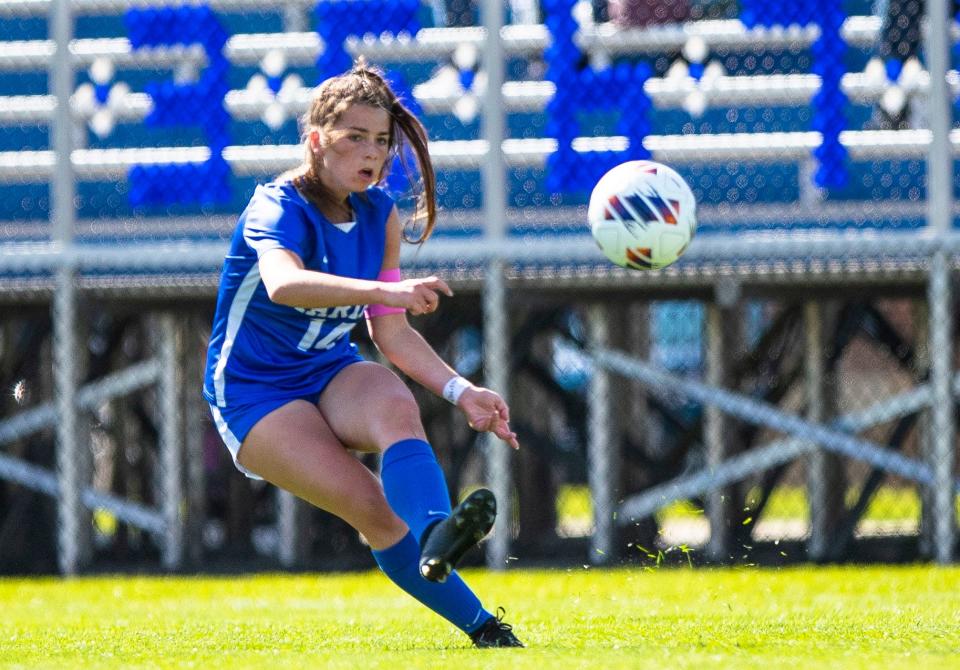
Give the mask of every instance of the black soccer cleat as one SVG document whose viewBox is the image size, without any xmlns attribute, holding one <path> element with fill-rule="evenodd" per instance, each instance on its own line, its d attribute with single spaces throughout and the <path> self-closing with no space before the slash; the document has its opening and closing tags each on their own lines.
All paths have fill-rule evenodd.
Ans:
<svg viewBox="0 0 960 670">
<path fill-rule="evenodd" d="M 497 609 L 497 616 L 490 618 L 478 629 L 470 635 L 474 645 L 478 648 L 524 647 L 521 641 L 514 635 L 511 625 L 502 621 L 505 612 L 502 607 Z"/>
<path fill-rule="evenodd" d="M 452 512 L 450 516 L 434 525 L 423 541 L 419 566 L 421 574 L 426 580 L 443 583 L 466 552 L 484 538 L 493 526 L 496 518 L 496 500 L 493 493 L 487 489 L 478 489 L 465 498 Z"/>
</svg>

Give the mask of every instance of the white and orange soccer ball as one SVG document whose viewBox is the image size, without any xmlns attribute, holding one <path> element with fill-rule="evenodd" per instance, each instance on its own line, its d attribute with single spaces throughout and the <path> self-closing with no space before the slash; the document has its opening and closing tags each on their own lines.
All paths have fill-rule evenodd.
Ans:
<svg viewBox="0 0 960 670">
<path fill-rule="evenodd" d="M 588 218 L 592 234 L 603 254 L 618 266 L 640 270 L 661 269 L 675 262 L 687 248 L 696 231 L 696 202 L 690 187 L 676 171 L 660 163 L 647 160 L 625 162 L 611 169 L 598 181 L 591 194 L 588 210 Z"/>
</svg>

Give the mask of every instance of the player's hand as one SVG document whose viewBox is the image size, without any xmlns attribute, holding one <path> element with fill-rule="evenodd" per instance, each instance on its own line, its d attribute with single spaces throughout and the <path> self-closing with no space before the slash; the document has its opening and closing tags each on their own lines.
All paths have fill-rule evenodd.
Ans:
<svg viewBox="0 0 960 670">
<path fill-rule="evenodd" d="M 406 309 L 411 315 L 419 315 L 431 313 L 437 309 L 441 293 L 449 297 L 454 294 L 445 281 L 435 276 L 423 278 L 413 278 L 394 283 L 385 283 L 386 299 L 382 301 L 384 305 Z"/>
<path fill-rule="evenodd" d="M 491 432 L 514 449 L 520 449 L 516 433 L 511 430 L 509 423 L 509 408 L 502 398 L 495 392 L 482 387 L 474 387 L 463 391 L 457 403 L 466 416 L 470 427 L 479 432 Z"/>
</svg>

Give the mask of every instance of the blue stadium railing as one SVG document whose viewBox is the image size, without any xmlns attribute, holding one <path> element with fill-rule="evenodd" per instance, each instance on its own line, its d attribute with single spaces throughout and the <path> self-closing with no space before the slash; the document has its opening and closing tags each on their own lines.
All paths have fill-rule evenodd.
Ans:
<svg viewBox="0 0 960 670">
<path fill-rule="evenodd" d="M 924 225 L 924 210 L 910 206 L 922 197 L 925 176 L 923 157 L 842 160 L 847 184 L 830 186 L 829 203 L 868 201 L 874 204 L 870 217 L 856 216 L 841 207 L 808 217 L 796 216 L 784 223 L 783 210 L 773 207 L 766 216 L 762 207 L 747 219 L 713 212 L 710 207 L 750 204 L 789 206 L 800 201 L 810 176 L 795 158 L 753 160 L 747 154 L 736 160 L 687 161 L 677 167 L 690 181 L 703 208 L 702 233 L 759 228 L 846 228 L 911 229 Z M 78 187 L 78 217 L 82 220 L 236 215 L 256 182 L 269 178 L 269 174 L 239 177 L 212 160 L 208 169 L 185 175 L 184 181 L 222 182 L 219 194 L 171 197 L 164 187 L 168 175 L 154 168 L 134 168 L 126 181 L 82 181 Z M 105 138 L 85 128 L 85 144 L 90 148 L 208 145 L 214 146 L 295 145 L 298 131 L 292 117 L 273 129 L 257 118 L 208 120 L 204 127 L 177 124 L 191 118 L 187 112 L 180 118 L 119 121 Z M 760 100 L 750 104 L 726 104 L 692 114 L 682 108 L 649 106 L 646 121 L 649 135 L 807 132 L 816 125 L 816 109 L 809 104 L 765 104 Z M 557 182 L 557 162 L 543 166 L 520 165 L 507 168 L 510 206 L 518 208 L 555 208 L 556 222 L 541 233 L 579 231 L 576 207 L 584 204 L 596 172 L 629 154 L 612 154 L 566 168 L 572 174 Z M 559 119 L 576 119 L 582 136 L 612 136 L 621 131 L 623 111 L 617 99 L 602 99 L 585 108 L 581 99 L 573 112 L 554 109 L 511 112 L 506 120 L 510 138 L 534 138 L 567 131 L 550 127 Z M 717 48 L 708 58 L 720 62 L 727 76 L 802 75 L 819 69 L 814 42 L 797 40 L 794 46 L 765 48 L 758 39 L 756 49 Z M 175 23 L 163 28 L 163 10 L 133 8 L 110 16 L 77 16 L 77 39 L 124 37 L 145 48 L 176 39 L 163 33 L 177 30 Z M 228 36 L 283 31 L 283 10 L 207 11 L 188 17 L 202 25 L 190 39 L 213 40 L 207 51 L 212 55 Z M 48 219 L 48 186 L 44 183 L 0 183 L 0 224 L 14 236 L 30 238 L 30 224 Z M 477 211 L 483 202 L 478 169 L 439 167 L 441 208 L 451 213 Z M 122 81 L 133 91 L 159 91 L 171 80 L 170 67 L 120 67 L 106 83 L 94 87 L 102 98 L 108 86 Z M 0 151 L 43 150 L 49 145 L 44 122 L 6 122 L 0 132 Z M 433 139 L 446 141 L 473 140 L 479 136 L 479 116 L 465 122 L 447 111 L 422 114 Z M 0 71 L 0 88 L 7 97 L 46 95 L 46 74 L 41 70 L 8 67 Z M 431 77 L 450 57 L 439 50 L 435 59 L 379 61 L 410 90 Z M 257 62 L 231 63 L 220 61 L 211 99 L 216 104 L 217 90 L 242 90 L 259 69 Z M 666 48 L 663 53 L 617 54 L 612 69 L 646 63 L 649 77 L 662 78 L 681 55 Z M 0 19 L 0 39 L 41 40 L 47 36 L 44 18 L 18 16 Z M 548 76 L 556 58 L 546 51 L 547 64 L 523 54 L 510 57 L 507 77 L 520 82 Z M 873 52 L 873 39 L 861 37 L 848 42 L 833 70 L 860 72 Z M 841 97 L 845 129 L 856 130 L 869 125 L 876 101 Z M 314 63 L 293 62 L 282 74 L 296 74 L 308 85 L 316 82 L 320 69 L 338 61 L 322 56 Z M 402 3 L 412 13 L 404 26 L 429 25 L 429 12 L 417 3 Z M 440 234 L 477 234 L 479 227 L 462 219 L 454 226 L 441 226 Z M 323 33 L 324 10 L 312 13 L 311 26 Z M 89 69 L 78 66 L 77 85 L 91 83 Z M 570 3 L 558 0 L 543 5 L 562 12 Z M 846 3 L 847 12 L 866 11 L 862 3 Z M 702 63 L 688 62 L 690 74 L 702 74 Z M 202 226 L 186 234 L 203 238 L 210 235 Z M 551 27 L 554 44 L 566 28 Z M 597 92 L 610 90 L 598 79 Z M 320 3 L 320 7 L 334 7 L 344 3 Z M 474 74 L 461 70 L 461 80 Z"/>
</svg>

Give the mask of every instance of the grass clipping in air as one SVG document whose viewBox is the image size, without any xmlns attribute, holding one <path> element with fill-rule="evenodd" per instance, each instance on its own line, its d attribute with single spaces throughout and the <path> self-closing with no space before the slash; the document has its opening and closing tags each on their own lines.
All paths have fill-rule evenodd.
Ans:
<svg viewBox="0 0 960 670">
<path fill-rule="evenodd" d="M 474 650 L 465 636 L 394 588 L 380 573 L 212 578 L 128 577 L 0 580 L 0 667 L 115 668 L 428 668 L 486 669 L 623 668 L 937 668 L 960 667 L 960 603 L 956 595 L 960 569 L 924 567 L 741 569 L 691 569 L 685 567 L 655 569 L 515 571 L 504 573 L 467 571 L 465 575 L 490 610 L 502 604 L 527 649 Z"/>
</svg>

